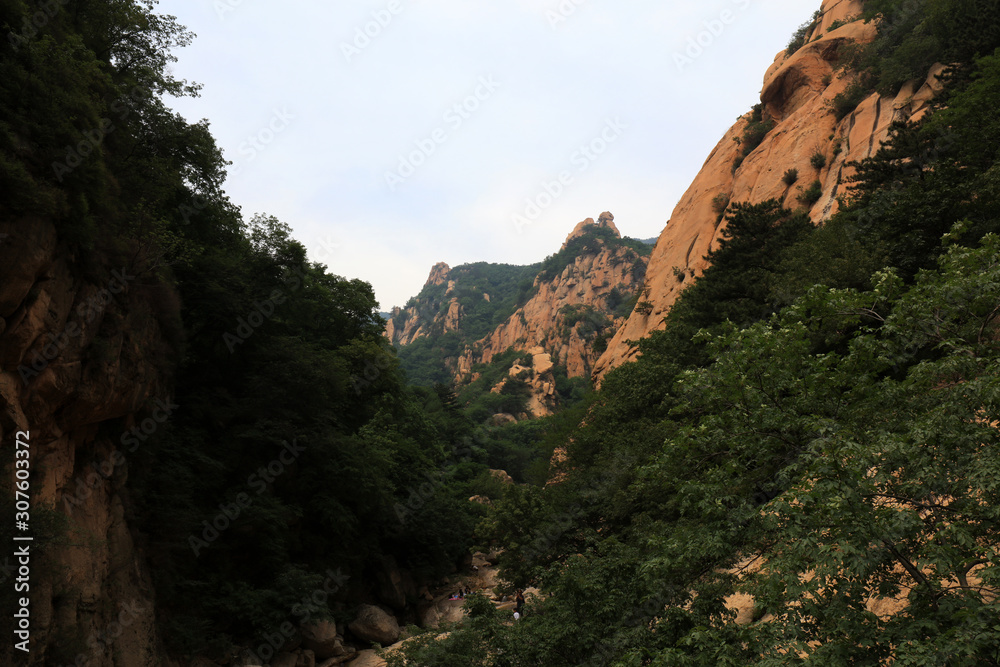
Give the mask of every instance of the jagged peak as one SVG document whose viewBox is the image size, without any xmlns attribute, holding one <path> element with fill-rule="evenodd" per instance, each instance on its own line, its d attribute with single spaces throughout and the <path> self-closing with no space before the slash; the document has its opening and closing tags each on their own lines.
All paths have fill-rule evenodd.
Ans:
<svg viewBox="0 0 1000 667">
<path fill-rule="evenodd" d="M 442 285 L 448 283 L 448 278 L 451 268 L 446 262 L 441 262 L 434 265 L 425 284 L 425 287 Z"/>
<path fill-rule="evenodd" d="M 621 235 L 614 222 L 614 217 L 612 213 L 606 211 L 600 214 L 596 223 L 593 218 L 588 218 L 577 224 L 573 231 L 569 235 L 563 245 L 563 250 L 574 239 L 584 235 L 590 227 L 606 228 L 612 230 L 617 237 L 621 239 Z"/>
</svg>

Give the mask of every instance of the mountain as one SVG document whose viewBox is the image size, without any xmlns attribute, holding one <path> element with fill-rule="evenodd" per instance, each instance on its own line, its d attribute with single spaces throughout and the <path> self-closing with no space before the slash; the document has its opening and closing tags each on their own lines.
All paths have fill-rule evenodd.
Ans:
<svg viewBox="0 0 1000 667">
<path fill-rule="evenodd" d="M 499 571 L 511 589 L 539 589 L 519 621 L 476 601 L 471 622 L 443 637 L 413 642 L 396 665 L 713 665 L 1000 665 L 1000 575 L 997 472 L 1000 466 L 1000 115 L 1000 4 L 965 0 L 829 0 L 793 37 L 766 75 L 760 102 L 726 134 L 675 211 L 650 260 L 642 298 L 598 365 L 600 387 L 561 442 L 544 487 L 512 487 L 481 524 L 480 542 L 497 548 Z"/>
<path fill-rule="evenodd" d="M 515 376 L 523 376 L 531 390 L 525 412 L 537 417 L 549 414 L 574 392 L 569 380 L 589 377 L 609 338 L 620 325 L 637 300 L 645 274 L 647 257 L 652 248 L 641 241 L 622 237 L 610 212 L 604 212 L 596 220 L 589 218 L 577 224 L 558 252 L 539 264 L 523 267 L 504 265 L 473 264 L 450 268 L 446 263 L 434 266 L 422 291 L 403 308 L 395 308 L 386 326 L 386 337 L 399 348 L 402 364 L 416 383 L 455 382 L 459 388 L 481 379 L 485 367 L 498 364 Z M 503 391 L 503 385 L 484 387 L 485 391 Z"/>
<path fill-rule="evenodd" d="M 843 73 L 838 66 L 841 51 L 854 44 L 872 42 L 876 33 L 875 25 L 858 20 L 865 6 L 860 0 L 824 0 L 820 11 L 802 33 L 798 48 L 780 51 L 764 77 L 759 105 L 745 115 L 723 136 L 675 208 L 650 257 L 646 280 L 649 308 L 633 310 L 595 365 L 594 375 L 598 383 L 609 370 L 635 357 L 639 349 L 632 343 L 663 327 L 663 319 L 680 295 L 708 266 L 705 256 L 719 241 L 725 229 L 723 213 L 730 202 L 759 203 L 774 197 L 792 209 L 805 207 L 814 223 L 820 224 L 834 216 L 854 170 L 851 163 L 873 156 L 888 137 L 892 124 L 921 118 L 943 85 L 937 78 L 944 68 L 939 64 L 932 67 L 924 79 L 909 81 L 891 94 L 867 93 L 857 100 L 856 75 Z M 792 169 L 798 177 L 790 184 L 784 179 Z"/>
</svg>

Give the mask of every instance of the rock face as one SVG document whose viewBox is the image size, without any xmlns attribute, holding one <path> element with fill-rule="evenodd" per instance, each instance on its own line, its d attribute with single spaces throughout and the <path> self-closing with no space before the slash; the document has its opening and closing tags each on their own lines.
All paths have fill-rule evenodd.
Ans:
<svg viewBox="0 0 1000 667">
<path fill-rule="evenodd" d="M 349 629 L 357 638 L 370 643 L 377 643 L 383 646 L 388 646 L 396 642 L 400 635 L 400 628 L 396 618 L 379 608 L 371 605 L 361 605 L 354 621 L 349 624 Z"/>
<path fill-rule="evenodd" d="M 158 408 L 165 419 L 175 408 L 167 399 L 165 374 L 170 355 L 159 321 L 176 297 L 159 286 L 144 283 L 127 263 L 109 258 L 92 264 L 117 267 L 80 274 L 79 263 L 58 244 L 55 227 L 40 219 L 0 220 L 0 441 L 13 448 L 16 432 L 28 432 L 31 455 L 30 494 L 34 520 L 41 520 L 44 505 L 67 518 L 67 533 L 58 548 L 46 550 L 46 577 L 35 575 L 31 580 L 32 664 L 68 663 L 81 659 L 93 667 L 129 664 L 160 665 L 162 653 L 154 624 L 154 602 L 150 577 L 126 520 L 128 498 L 125 486 L 130 451 L 121 438 Z M 79 656 L 50 657 L 53 645 L 69 637 L 81 637 Z M 0 651 L 0 664 L 20 664 L 8 642 Z M 113 649 L 95 640 L 114 629 Z"/>
<path fill-rule="evenodd" d="M 344 655 L 345 651 L 343 647 L 342 638 L 338 636 L 337 625 L 331 621 L 322 620 L 302 628 L 303 645 L 306 649 L 312 651 L 317 658 L 322 659 Z"/>
<path fill-rule="evenodd" d="M 607 301 L 613 292 L 633 294 L 641 287 L 646 261 L 627 248 L 620 247 L 579 256 L 558 275 L 550 279 L 538 278 L 535 283 L 536 294 L 487 337 L 481 341 L 481 352 L 470 354 L 467 358 L 468 367 L 475 363 L 489 363 L 495 356 L 512 348 L 525 349 L 535 356 L 549 354 L 549 360 L 537 359 L 542 366 L 553 363 L 565 366 L 569 377 L 582 377 L 589 374 L 597 356 L 592 349 L 593 339 L 587 337 L 583 321 L 566 328 L 566 308 L 590 308 L 610 318 L 613 312 Z M 606 212 L 595 222 L 589 218 L 578 224 L 562 246 L 564 250 L 572 240 L 580 237 L 592 228 L 608 228 L 620 239 L 613 215 Z"/>
<path fill-rule="evenodd" d="M 603 212 L 596 221 L 590 218 L 578 223 L 567 237 L 560 251 L 572 254 L 571 243 L 585 247 L 554 275 L 537 273 L 528 299 L 485 337 L 468 343 L 459 355 L 447 360 L 458 384 L 474 379 L 471 372 L 475 365 L 492 362 L 496 357 L 512 349 L 523 351 L 531 356 L 531 364 L 513 366 L 509 371 L 510 377 L 520 377 L 528 382 L 532 392 L 527 411 L 535 417 L 551 414 L 557 403 L 553 366 L 564 366 L 567 377 L 589 377 L 599 354 L 595 349 L 595 338 L 610 336 L 625 320 L 614 313 L 620 303 L 634 296 L 641 287 L 646 268 L 646 258 L 632 248 L 618 242 L 606 243 L 604 238 L 622 239 L 611 212 Z M 413 299 L 405 309 L 394 309 L 385 334 L 395 345 L 403 347 L 423 337 L 461 331 L 466 312 L 457 295 L 468 280 L 461 275 L 462 266 L 453 271 L 445 264 L 438 264 L 433 269 L 422 293 L 427 296 L 439 287 L 440 303 L 425 304 L 426 296 Z M 475 297 L 489 302 L 506 296 L 484 293 Z M 421 312 L 432 312 L 432 317 L 421 316 Z"/>
<path fill-rule="evenodd" d="M 740 140 L 750 118 L 742 117 L 723 137 L 677 205 L 650 258 L 643 289 L 648 306 L 633 311 L 594 366 L 594 376 L 598 383 L 607 371 L 635 357 L 637 350 L 627 342 L 641 339 L 663 326 L 663 319 L 685 287 L 708 266 L 704 256 L 718 242 L 722 229 L 713 202 L 718 196 L 733 202 L 758 203 L 775 197 L 791 208 L 799 208 L 798 195 L 817 180 L 823 193 L 808 212 L 815 223 L 823 222 L 838 210 L 837 197 L 844 194 L 847 180 L 854 171 L 846 164 L 872 156 L 887 137 L 892 122 L 918 119 L 927 112 L 930 100 L 942 89 L 936 77 L 945 68 L 936 65 L 925 80 L 910 82 L 892 98 L 873 94 L 839 122 L 830 104 L 851 82 L 838 77 L 834 69 L 838 49 L 851 41 L 866 42 L 874 38 L 875 26 L 854 19 L 862 12 L 861 0 L 824 0 L 821 15 L 801 48 L 793 54 L 779 53 L 764 77 L 761 99 L 763 115 L 777 124 L 734 171 L 734 163 L 741 154 Z M 793 168 L 799 171 L 799 181 L 789 188 L 783 181 L 784 172 Z M 823 167 L 813 166 L 813 155 L 823 155 Z"/>
<path fill-rule="evenodd" d="M 417 306 L 410 306 L 404 309 L 399 307 L 394 308 L 388 321 L 386 331 L 387 338 L 395 344 L 407 345 L 427 334 L 423 323 L 420 319 Z M 449 284 L 449 288 L 454 286 L 449 280 L 449 274 L 451 270 L 448 264 L 441 262 L 433 266 L 424 288 Z M 450 305 L 448 320 L 452 330 L 456 328 L 460 317 L 460 307 L 457 300 L 453 300 Z M 405 314 L 405 326 L 397 327 L 396 322 L 401 320 L 400 314 Z"/>
</svg>

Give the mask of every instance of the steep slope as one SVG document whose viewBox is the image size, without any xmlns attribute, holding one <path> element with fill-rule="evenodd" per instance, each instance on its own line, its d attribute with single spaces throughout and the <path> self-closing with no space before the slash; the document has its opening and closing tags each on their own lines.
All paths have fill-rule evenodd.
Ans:
<svg viewBox="0 0 1000 667">
<path fill-rule="evenodd" d="M 738 120 L 710 154 L 703 167 L 674 210 L 650 258 L 644 289 L 649 306 L 633 311 L 595 365 L 594 376 L 597 382 L 611 369 L 635 357 L 637 350 L 631 343 L 662 327 L 663 319 L 683 289 L 706 268 L 705 254 L 718 242 L 722 229 L 721 209 L 730 202 L 759 203 L 775 197 L 793 209 L 805 206 L 815 224 L 828 219 L 838 210 L 837 198 L 845 193 L 846 181 L 854 172 L 847 164 L 872 156 L 888 136 L 893 122 L 918 119 L 927 112 L 929 103 L 942 87 L 936 77 L 944 67 L 934 66 L 925 80 L 910 81 L 894 96 L 869 95 L 840 120 L 834 108 L 835 97 L 848 91 L 852 78 L 838 76 L 836 61 L 841 48 L 853 42 L 868 42 L 875 37 L 875 26 L 858 20 L 863 4 L 860 0 L 824 0 L 820 14 L 805 35 L 805 44 L 792 53 L 780 52 L 764 77 L 760 106 Z M 755 134 L 767 132 L 759 144 L 744 156 Z M 788 186 L 783 177 L 791 169 L 797 170 L 798 180 Z"/>
<path fill-rule="evenodd" d="M 647 244 L 621 237 L 611 213 L 605 212 L 595 221 L 589 218 L 577 224 L 559 251 L 540 264 L 527 267 L 495 265 L 469 265 L 452 269 L 445 264 L 435 265 L 422 292 L 403 308 L 394 310 L 385 334 L 401 351 L 401 359 L 417 382 L 433 376 L 440 380 L 453 379 L 460 385 L 479 378 L 478 366 L 491 364 L 505 353 L 516 350 L 526 354 L 512 374 L 528 376 L 532 391 L 529 413 L 538 416 L 550 413 L 557 403 L 555 387 L 558 378 L 587 378 L 609 335 L 624 322 L 624 315 L 635 301 L 645 273 Z M 440 371 L 435 375 L 427 375 L 431 366 Z"/>
<path fill-rule="evenodd" d="M 13 450 L 15 439 L 29 444 L 31 512 L 27 535 L 34 536 L 30 595 L 31 607 L 31 648 L 34 660 L 69 663 L 82 654 L 91 665 L 160 663 L 151 578 L 128 522 L 129 496 L 125 489 L 128 457 L 176 409 L 167 398 L 165 367 L 171 366 L 156 302 L 165 296 L 158 286 L 136 277 L 133 265 L 79 276 L 73 258 L 58 241 L 54 225 L 38 219 L 0 219 L 0 416 L 0 437 Z M 6 575 L 3 599 L 12 610 L 13 578 Z M 16 664 L 9 644 L 2 652 L 4 664 Z M 3 502 L 8 508 L 14 499 L 12 490 Z M 108 652 L 112 638 L 118 662 Z M 138 427 L 141 440 L 130 432 Z M 66 524 L 66 533 L 54 527 Z"/>
</svg>

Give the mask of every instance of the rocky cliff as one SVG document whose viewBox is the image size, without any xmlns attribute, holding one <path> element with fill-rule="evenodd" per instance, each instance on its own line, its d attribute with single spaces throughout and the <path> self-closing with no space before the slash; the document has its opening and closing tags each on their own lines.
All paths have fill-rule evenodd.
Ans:
<svg viewBox="0 0 1000 667">
<path fill-rule="evenodd" d="M 508 294 L 492 294 L 479 283 L 470 295 L 472 281 L 462 266 L 452 271 L 446 264 L 435 265 L 421 294 L 404 308 L 394 310 L 385 334 L 396 346 L 406 346 L 423 337 L 463 331 L 471 308 L 483 301 L 497 305 L 506 299 L 511 307 L 492 313 L 500 324 L 492 325 L 482 335 L 466 340 L 459 350 L 447 359 L 448 368 L 459 384 L 473 377 L 476 365 L 487 364 L 511 349 L 528 353 L 532 363 L 513 367 L 511 373 L 518 376 L 525 371 L 532 387 L 531 412 L 534 416 L 548 415 L 555 406 L 553 368 L 560 367 L 569 378 L 589 376 L 608 336 L 625 322 L 623 315 L 636 298 L 645 274 L 646 260 L 641 242 L 624 242 L 610 212 L 604 212 L 596 221 L 590 217 L 576 225 L 558 252 L 536 267 L 522 267 L 531 282 L 513 301 Z"/>
<path fill-rule="evenodd" d="M 598 383 L 607 371 L 635 357 L 637 350 L 632 343 L 663 327 L 663 319 L 682 290 L 707 267 L 705 256 L 719 239 L 723 228 L 719 210 L 730 202 L 758 203 L 773 198 L 782 200 L 788 208 L 808 208 L 811 219 L 818 224 L 835 214 L 853 171 L 847 164 L 872 156 L 887 137 L 893 121 L 919 120 L 942 87 L 936 77 L 944 67 L 934 66 L 925 80 L 911 81 L 893 96 L 870 95 L 848 114 L 839 120 L 833 104 L 836 96 L 847 91 L 852 79 L 837 72 L 836 63 L 841 48 L 852 42 L 869 42 L 875 35 L 875 26 L 859 20 L 863 2 L 859 0 L 826 0 L 805 37 L 804 44 L 792 53 L 782 50 L 766 73 L 756 113 L 742 116 L 712 151 L 697 177 L 678 203 L 651 256 L 644 286 L 648 306 L 633 311 L 595 365 L 594 376 Z M 744 156 L 749 125 L 774 124 L 759 144 Z M 786 184 L 784 175 L 794 168 L 799 178 L 791 185 Z"/>
<path fill-rule="evenodd" d="M 29 592 L 31 620 L 31 656 L 12 650 L 10 641 L 0 651 L 2 664 L 158 665 L 161 653 L 154 622 L 152 585 L 129 524 L 129 499 L 124 488 L 131 452 L 175 410 L 166 393 L 168 360 L 172 354 L 161 326 L 164 304 L 177 301 L 155 284 L 147 284 L 133 263 L 75 258 L 60 245 L 55 227 L 41 219 L 0 220 L 0 436 L 7 452 L 13 452 L 16 439 L 28 442 L 30 517 L 25 535 L 33 536 Z M 5 570 L 3 587 L 13 589 L 13 573 Z M 14 502 L 14 493 L 4 485 L 4 506 Z"/>
</svg>

